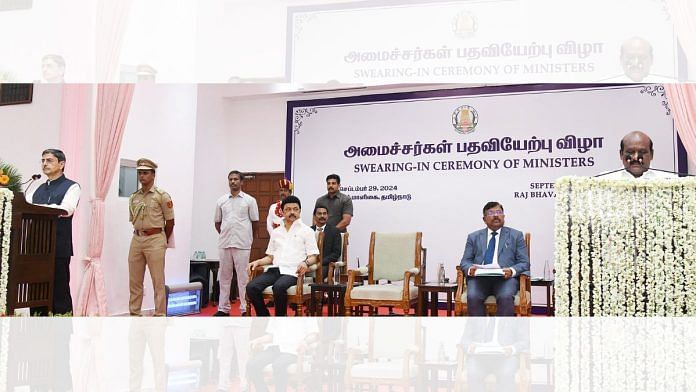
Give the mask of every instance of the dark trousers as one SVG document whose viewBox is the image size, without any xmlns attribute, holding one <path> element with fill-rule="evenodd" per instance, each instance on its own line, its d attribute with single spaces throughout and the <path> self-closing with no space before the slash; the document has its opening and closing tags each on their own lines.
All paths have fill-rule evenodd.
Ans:
<svg viewBox="0 0 696 392">
<path fill-rule="evenodd" d="M 323 281 L 328 282 L 328 274 L 329 266 L 327 263 L 326 265 L 322 265 L 322 273 Z M 333 282 L 336 283 L 340 283 L 338 282 Z"/>
<path fill-rule="evenodd" d="M 263 370 L 268 364 L 272 364 L 272 374 L 275 387 L 274 391 L 278 392 L 287 390 L 288 376 L 288 367 L 292 364 L 297 362 L 297 356 L 289 353 L 280 352 L 278 346 L 270 346 L 264 350 L 255 354 L 249 360 L 247 364 L 247 377 L 254 385 L 256 391 L 268 391 L 269 389 L 265 382 Z"/>
<path fill-rule="evenodd" d="M 246 289 L 246 293 L 254 308 L 257 316 L 271 316 L 263 300 L 263 290 L 269 286 L 273 287 L 273 298 L 275 305 L 275 316 L 287 316 L 287 289 L 297 284 L 297 277 L 290 275 L 284 275 L 279 273 L 279 268 L 271 268 L 248 283 Z"/>
<path fill-rule="evenodd" d="M 54 278 L 53 297 L 53 314 L 64 314 L 73 311 L 72 300 L 69 282 L 70 284 L 70 257 L 56 257 L 55 262 Z"/>
<path fill-rule="evenodd" d="M 497 316 L 514 316 L 514 296 L 519 292 L 519 280 L 515 277 L 507 279 L 499 277 L 467 277 L 467 308 L 469 316 L 485 316 L 485 299 L 492 294 L 496 298 Z"/>
<path fill-rule="evenodd" d="M 517 355 L 509 357 L 501 355 L 467 355 L 468 385 L 470 391 L 479 391 L 486 390 L 486 385 L 485 380 L 488 375 L 495 374 L 495 391 L 512 391 L 517 390 L 515 380 L 515 375 L 519 367 L 519 359 Z M 523 389 L 521 381 L 519 389 Z"/>
</svg>

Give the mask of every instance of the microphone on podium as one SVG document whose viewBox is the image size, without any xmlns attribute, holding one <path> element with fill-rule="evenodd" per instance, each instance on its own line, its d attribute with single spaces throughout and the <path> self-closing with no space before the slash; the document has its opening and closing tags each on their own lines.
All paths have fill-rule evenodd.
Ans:
<svg viewBox="0 0 696 392">
<path fill-rule="evenodd" d="M 633 161 L 639 162 L 638 163 L 647 170 L 649 170 L 674 174 L 680 177 L 693 177 L 694 175 L 692 174 L 675 171 L 661 169 L 645 167 L 644 162 L 643 154 L 638 154 L 635 160 L 633 160 L 633 154 L 626 153 L 624 156 L 625 160 L 630 163 Z"/>
<path fill-rule="evenodd" d="M 35 181 L 41 178 L 41 174 L 33 174 L 30 179 L 21 184 L 22 185 L 29 183 L 28 184 L 25 188 L 24 191 L 25 194 L 27 190 L 28 190 L 33 183 Z"/>
<path fill-rule="evenodd" d="M 592 176 L 596 178 L 601 177 L 622 171 L 627 170 L 626 168 L 620 168 L 618 169 L 602 173 Z M 623 160 L 629 164 L 630 164 L 633 159 L 633 154 L 629 153 L 624 153 Z M 641 166 L 643 166 L 643 156 L 639 155 L 636 160 L 636 161 L 640 163 Z"/>
<path fill-rule="evenodd" d="M 643 166 L 643 162 L 644 158 L 643 159 L 643 154 L 638 153 L 636 157 L 636 159 L 633 159 L 634 154 L 632 153 L 625 153 L 624 156 L 624 160 L 629 163 L 634 162 L 636 162 Z"/>
<path fill-rule="evenodd" d="M 677 175 L 679 177 L 694 177 L 695 175 L 684 172 L 675 171 L 653 168 L 655 167 L 645 167 L 643 154 L 638 153 L 635 159 L 632 158 L 637 154 L 625 153 L 624 154 L 623 158 L 628 164 L 637 163 L 647 170 L 655 171 L 673 174 Z M 621 168 L 616 170 L 615 170 L 598 174 L 593 177 L 600 177 L 624 170 L 628 170 L 625 168 Z"/>
</svg>

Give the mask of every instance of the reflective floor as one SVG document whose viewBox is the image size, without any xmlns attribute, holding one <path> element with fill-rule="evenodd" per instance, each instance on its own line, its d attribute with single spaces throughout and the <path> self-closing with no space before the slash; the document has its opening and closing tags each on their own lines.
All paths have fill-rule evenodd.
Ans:
<svg viewBox="0 0 696 392">
<path fill-rule="evenodd" d="M 273 390 L 340 391 L 344 390 L 523 391 L 611 390 L 616 391 L 676 391 L 696 389 L 688 380 L 689 370 L 696 368 L 696 325 L 692 319 L 656 319 L 466 318 L 367 317 L 361 318 L 6 318 L 0 319 L 0 391 L 206 391 Z"/>
</svg>

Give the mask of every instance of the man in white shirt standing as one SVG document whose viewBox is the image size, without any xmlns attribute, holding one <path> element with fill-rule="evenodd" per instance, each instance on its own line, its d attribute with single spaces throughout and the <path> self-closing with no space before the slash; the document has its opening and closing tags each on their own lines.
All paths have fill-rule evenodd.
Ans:
<svg viewBox="0 0 696 392">
<path fill-rule="evenodd" d="M 34 204 L 65 210 L 67 214 L 59 217 L 56 230 L 56 243 L 52 313 L 57 314 L 64 314 L 73 312 L 70 288 L 70 260 L 73 255 L 72 232 L 72 223 L 73 215 L 78 205 L 81 192 L 79 184 L 66 178 L 64 174 L 66 159 L 64 152 L 57 149 L 46 149 L 42 154 L 41 160 L 42 170 L 48 179 L 45 183 L 41 185 L 32 193 L 26 195 L 26 199 Z"/>
<path fill-rule="evenodd" d="M 249 264 L 252 243 L 258 229 L 259 212 L 256 199 L 242 191 L 243 179 L 243 173 L 233 169 L 228 175 L 228 181 L 230 192 L 219 198 L 216 204 L 215 219 L 215 228 L 219 235 L 218 245 L 220 257 L 220 265 L 219 276 L 220 294 L 218 310 L 213 316 L 229 316 L 230 308 L 230 292 L 233 275 L 233 267 L 237 272 L 237 280 L 240 298 L 240 311 L 243 316 L 246 312 L 246 304 L 244 300 L 248 278 L 246 271 Z"/>
<path fill-rule="evenodd" d="M 306 273 L 310 266 L 318 262 L 317 257 L 319 253 L 314 231 L 300 220 L 301 203 L 298 197 L 288 196 L 282 202 L 282 209 L 284 213 L 284 224 L 272 231 L 265 257 L 254 261 L 248 265 L 249 274 L 255 268 L 266 265 L 273 266 L 249 283 L 247 287 L 247 295 L 258 316 L 269 316 L 270 314 L 263 300 L 263 290 L 272 285 L 275 305 L 275 316 L 287 316 L 287 289 L 297 284 L 297 275 Z"/>
<path fill-rule="evenodd" d="M 602 178 L 617 179 L 638 179 L 645 180 L 661 178 L 676 178 L 677 174 L 667 173 L 649 169 L 654 155 L 653 143 L 650 137 L 644 133 L 639 131 L 633 131 L 623 137 L 620 144 L 620 156 L 625 170 L 620 170 L 603 175 L 598 176 Z"/>
</svg>

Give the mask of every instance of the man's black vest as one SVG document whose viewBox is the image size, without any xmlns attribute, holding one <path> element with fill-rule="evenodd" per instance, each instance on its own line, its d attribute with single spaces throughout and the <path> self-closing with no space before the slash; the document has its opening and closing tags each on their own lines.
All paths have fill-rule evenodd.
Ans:
<svg viewBox="0 0 696 392">
<path fill-rule="evenodd" d="M 68 190 L 75 182 L 68 179 L 63 175 L 57 179 L 52 181 L 48 181 L 40 186 L 34 193 L 32 199 L 32 204 L 55 204 L 60 205 L 64 197 Z M 72 232 L 72 220 L 73 216 L 68 217 L 63 217 L 59 218 L 57 223 L 56 244 L 56 257 L 69 257 L 73 255 Z"/>
</svg>

